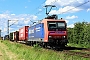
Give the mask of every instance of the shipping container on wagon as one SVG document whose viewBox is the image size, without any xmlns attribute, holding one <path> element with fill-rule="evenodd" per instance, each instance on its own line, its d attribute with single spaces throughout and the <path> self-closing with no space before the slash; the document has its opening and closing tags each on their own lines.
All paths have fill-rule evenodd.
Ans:
<svg viewBox="0 0 90 60">
<path fill-rule="evenodd" d="M 28 38 L 28 27 L 30 26 L 25 26 L 19 29 L 19 40 L 24 41 L 26 41 Z"/>
<path fill-rule="evenodd" d="M 13 32 L 13 39 L 11 40 L 15 40 L 15 32 Z"/>
<path fill-rule="evenodd" d="M 19 39 L 19 31 L 15 31 L 17 32 L 13 32 L 13 40 L 18 41 Z"/>
<path fill-rule="evenodd" d="M 28 41 L 44 41 L 44 24 L 42 23 L 38 24 L 37 24 L 33 26 L 29 27 L 28 32 L 29 30 L 28 37 Z"/>
</svg>

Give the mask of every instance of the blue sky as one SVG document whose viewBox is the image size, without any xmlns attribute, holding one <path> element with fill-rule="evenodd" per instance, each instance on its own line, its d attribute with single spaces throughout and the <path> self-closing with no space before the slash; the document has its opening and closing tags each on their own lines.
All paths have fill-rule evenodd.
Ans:
<svg viewBox="0 0 90 60">
<path fill-rule="evenodd" d="M 90 22 L 90 16 L 89 18 L 90 14 L 90 2 L 87 3 L 81 6 L 76 8 L 76 6 L 78 6 L 88 1 L 90 1 L 90 0 L 0 0 L 0 22 L 1 20 L 0 24 L 0 28 L 2 31 L 2 36 L 6 35 L 7 33 L 7 20 L 12 20 L 8 22 L 11 23 L 8 25 L 11 25 L 13 23 L 15 24 L 9 27 L 11 33 L 12 32 L 18 30 L 20 30 L 18 29 L 26 25 L 30 25 L 31 23 L 31 21 L 35 21 L 44 19 L 46 17 L 45 13 L 45 9 L 44 6 L 47 5 L 56 5 L 56 8 L 53 8 L 51 12 L 49 13 L 52 14 L 57 14 L 59 18 L 62 18 L 66 20 L 67 22 L 68 27 L 74 27 L 74 23 L 77 22 L 81 22 L 83 21 Z M 16 23 L 14 23 L 15 21 Z M 71 9 L 73 10 L 70 10 Z M 71 11 L 68 11 L 69 10 Z M 66 13 L 63 13 L 64 12 Z M 17 20 L 19 21 L 16 21 Z"/>
</svg>

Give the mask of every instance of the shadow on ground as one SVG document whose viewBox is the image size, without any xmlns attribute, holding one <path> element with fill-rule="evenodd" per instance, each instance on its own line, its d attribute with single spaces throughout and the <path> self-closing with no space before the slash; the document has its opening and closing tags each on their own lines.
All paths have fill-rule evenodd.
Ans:
<svg viewBox="0 0 90 60">
<path fill-rule="evenodd" d="M 87 50 L 87 48 L 83 48 L 75 47 L 68 46 L 63 49 L 65 50 Z"/>
</svg>

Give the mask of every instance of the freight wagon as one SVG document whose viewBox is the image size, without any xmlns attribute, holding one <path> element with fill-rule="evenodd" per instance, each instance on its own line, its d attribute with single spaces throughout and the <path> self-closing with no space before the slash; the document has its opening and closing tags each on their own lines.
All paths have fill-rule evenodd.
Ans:
<svg viewBox="0 0 90 60">
<path fill-rule="evenodd" d="M 30 26 L 25 26 L 19 29 L 19 40 L 22 41 L 27 41 L 28 37 L 28 27 Z"/>
<path fill-rule="evenodd" d="M 12 32 L 10 35 L 10 40 L 12 40 L 15 41 L 13 40 L 18 41 L 19 39 L 19 31 L 14 31 L 16 32 Z"/>
<path fill-rule="evenodd" d="M 10 40 L 13 41 L 27 41 L 28 39 L 28 27 L 30 26 L 25 26 L 21 28 L 20 27 L 19 31 L 17 31 L 10 33 Z"/>
</svg>

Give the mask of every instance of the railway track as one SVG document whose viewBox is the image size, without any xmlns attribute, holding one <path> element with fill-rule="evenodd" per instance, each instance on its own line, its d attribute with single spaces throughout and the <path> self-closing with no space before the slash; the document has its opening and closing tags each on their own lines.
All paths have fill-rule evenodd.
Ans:
<svg viewBox="0 0 90 60">
<path fill-rule="evenodd" d="M 59 48 L 57 49 L 57 48 L 51 49 L 51 50 L 53 50 L 58 53 L 58 52 L 62 52 L 65 53 L 66 55 L 71 55 L 71 56 L 79 56 L 84 58 L 90 58 L 90 49 L 86 48 L 71 47 L 71 46 L 66 46 L 65 48 Z M 49 49 L 50 49 L 50 48 Z"/>
<path fill-rule="evenodd" d="M 86 48 L 83 48 L 73 47 L 68 46 L 64 48 L 63 51 L 60 52 L 62 52 L 68 55 L 78 56 L 86 58 L 90 58 L 90 49 Z M 61 50 L 57 50 L 59 51 Z"/>
<path fill-rule="evenodd" d="M 73 55 L 82 57 L 86 58 L 90 58 L 90 53 L 80 52 L 71 51 L 67 50 L 64 50 L 63 53 L 65 53 L 69 55 Z"/>
</svg>

